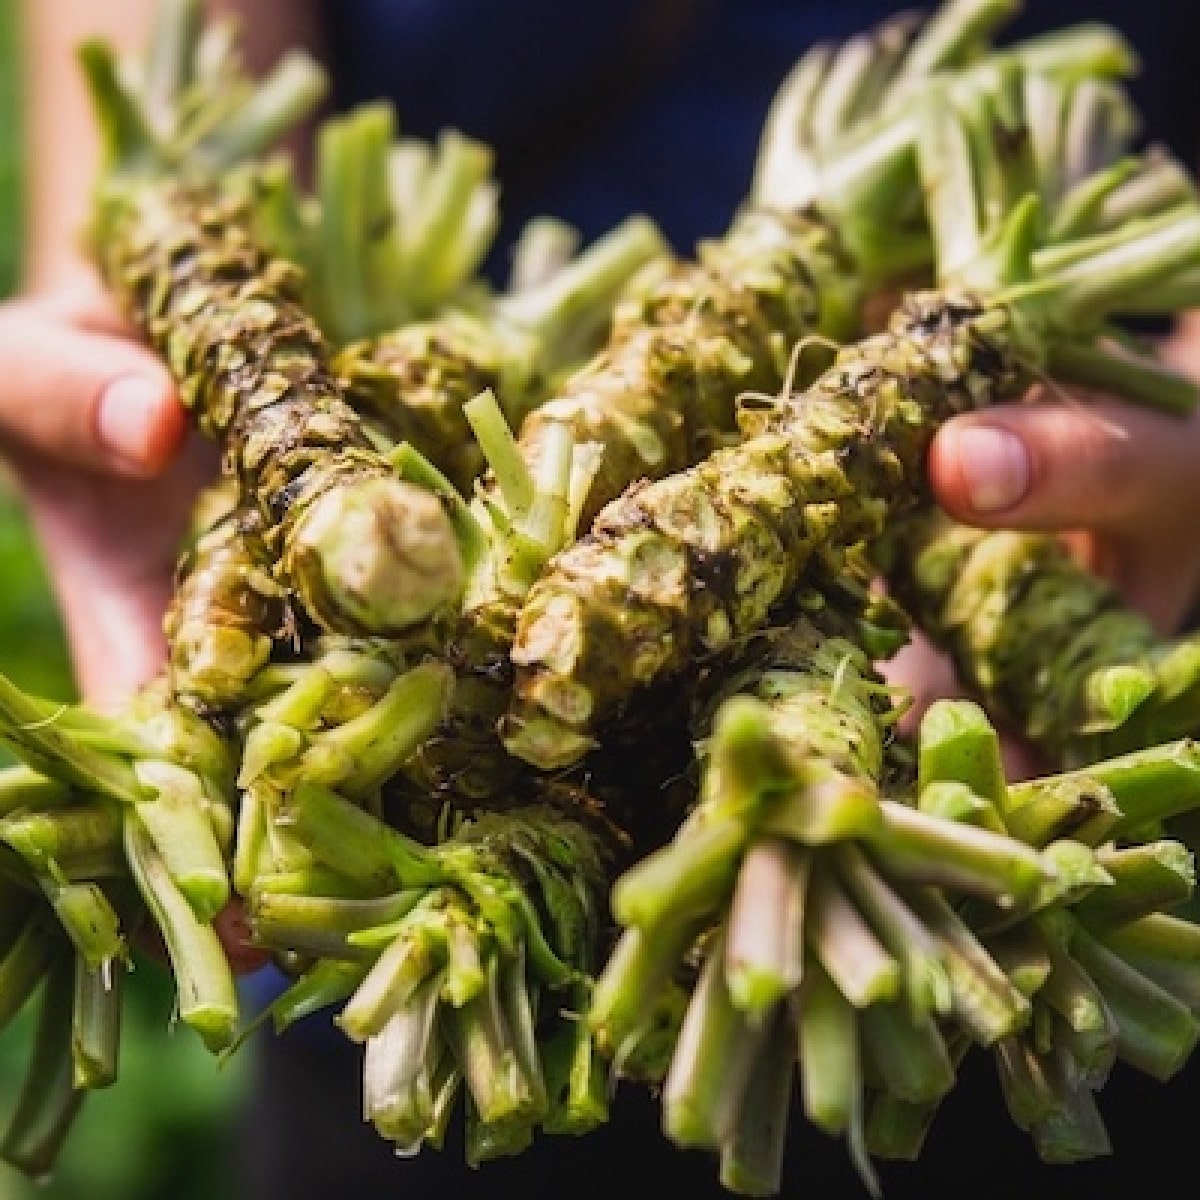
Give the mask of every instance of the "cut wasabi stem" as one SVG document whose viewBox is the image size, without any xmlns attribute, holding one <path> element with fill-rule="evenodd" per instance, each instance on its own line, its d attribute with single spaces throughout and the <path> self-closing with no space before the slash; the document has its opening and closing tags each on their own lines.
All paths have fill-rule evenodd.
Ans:
<svg viewBox="0 0 1200 1200">
<path fill-rule="evenodd" d="M 614 886 L 612 898 L 613 915 L 622 925 L 653 929 L 665 924 L 686 921 L 718 911 L 732 894 L 739 861 L 750 837 L 750 831 L 741 820 L 718 819 L 684 827 L 669 846 L 649 854 L 620 876 Z"/>
<path fill-rule="evenodd" d="M 1194 1012 L 1200 1015 L 1200 927 L 1191 920 L 1164 913 L 1155 913 L 1112 928 L 1101 928 L 1095 931 L 1097 940 L 1136 970 L 1151 979 L 1188 1006 Z"/>
<path fill-rule="evenodd" d="M 320 783 L 300 782 L 284 801 L 282 816 L 291 832 L 298 836 L 318 859 L 338 872 L 368 888 L 418 887 L 443 881 L 447 874 L 434 852 L 388 826 L 382 821 Z"/>
<path fill-rule="evenodd" d="M 872 1155 L 883 1159 L 914 1162 L 918 1159 L 930 1129 L 940 1107 L 941 1101 L 917 1102 L 906 1101 L 886 1092 L 877 1092 L 869 1098 L 865 1119 L 864 1140 L 866 1150 Z M 949 1032 L 947 1046 L 952 1065 L 956 1071 L 972 1043 L 965 1031 L 958 1030 Z"/>
<path fill-rule="evenodd" d="M 811 859 L 803 849 L 776 839 L 764 839 L 751 846 L 743 859 L 733 895 L 727 929 L 725 976 L 732 1003 L 755 1020 L 765 1020 L 781 999 L 799 985 L 803 972 L 805 895 Z"/>
<path fill-rule="evenodd" d="M 935 780 L 921 788 L 916 798 L 916 805 L 919 811 L 938 819 L 993 828 L 1000 824 L 994 805 L 975 792 L 966 784 L 949 780 Z"/>
<path fill-rule="evenodd" d="M 954 1083 L 955 1071 L 946 1043 L 933 1017 L 909 1013 L 903 1004 L 885 1000 L 858 1010 L 864 1076 L 878 1081 L 883 1091 L 909 1103 L 924 1104 L 936 1102 L 949 1092 Z"/>
<path fill-rule="evenodd" d="M 1093 890 L 1073 905 L 1075 916 L 1093 931 L 1101 926 L 1122 924 L 1183 903 L 1192 895 L 1197 880 L 1193 853 L 1181 843 L 1167 839 L 1118 848 L 1104 847 L 1097 852 L 1097 863 L 1111 876 L 1111 885 Z"/>
<path fill-rule="evenodd" d="M 281 947 L 338 960 L 369 961 L 374 957 L 373 948 L 356 944 L 356 934 L 379 927 L 387 928 L 404 917 L 418 902 L 424 893 L 414 887 L 366 898 L 332 896 L 321 894 L 294 894 L 263 889 L 252 889 L 247 898 L 248 916 L 256 943 L 265 947 Z"/>
<path fill-rule="evenodd" d="M 612 897 L 613 915 L 621 925 L 651 926 L 710 914 L 725 906 L 732 892 L 739 864 L 772 790 L 792 782 L 795 773 L 780 757 L 769 727 L 768 707 L 748 696 L 736 696 L 720 705 L 712 729 L 701 802 L 679 829 L 671 844 L 642 858 L 615 882 Z"/>
<path fill-rule="evenodd" d="M 987 1046 L 1022 1029 L 1030 1022 L 1031 1010 L 1029 1002 L 946 899 L 934 890 L 926 888 L 915 891 L 911 899 L 914 909 L 934 939 L 947 975 L 953 1015 L 978 1044 Z"/>
<path fill-rule="evenodd" d="M 76 1088 L 92 1090 L 109 1086 L 117 1080 L 121 1022 L 121 1004 L 124 968 L 106 963 L 96 967 L 90 965 L 81 957 L 77 957 L 75 967 L 71 1047 L 73 1066 L 73 1083 Z"/>
<path fill-rule="evenodd" d="M 442 900 L 440 893 L 428 892 L 401 921 L 396 935 L 375 961 L 359 986 L 338 1015 L 337 1022 L 351 1040 L 362 1042 L 379 1033 L 390 1018 L 405 1005 L 421 984 L 432 975 L 443 973 L 446 960 L 445 931 L 441 921 L 424 919 L 440 911 Z"/>
<path fill-rule="evenodd" d="M 274 1032 L 279 1035 L 298 1021 L 332 1006 L 348 998 L 361 983 L 369 967 L 369 963 L 330 959 L 319 959 L 275 999 L 265 1011 L 269 1016 Z"/>
<path fill-rule="evenodd" d="M 1090 975 L 1063 949 L 1047 939 L 1053 968 L 1035 1000 L 1057 1013 L 1065 1030 L 1056 1026 L 1047 1046 L 1041 1048 L 1045 1053 L 1052 1045 L 1060 1045 L 1069 1050 L 1071 1056 L 1098 1086 L 1104 1082 L 1118 1054 L 1117 1029 L 1102 992 Z"/>
<path fill-rule="evenodd" d="M 581 244 L 582 236 L 578 229 L 560 218 L 540 215 L 529 220 L 518 233 L 513 243 L 508 278 L 508 290 L 514 292 L 541 285 L 554 277 L 571 261 Z"/>
<path fill-rule="evenodd" d="M 807 846 L 820 846 L 865 836 L 878 830 L 881 822 L 877 789 L 868 780 L 854 778 L 837 766 L 816 759 L 796 765 L 794 786 L 773 799 L 761 822 L 761 828 L 764 833 L 794 841 Z"/>
<path fill-rule="evenodd" d="M 225 952 L 212 925 L 199 920 L 170 877 L 150 837 L 129 812 L 125 820 L 125 845 L 130 871 L 164 941 L 176 987 L 179 1018 L 197 1032 L 211 1052 L 218 1053 L 234 1040 L 238 1017 L 237 992 Z"/>
<path fill-rule="evenodd" d="M 587 1020 L 589 988 L 579 983 L 572 991 L 572 998 L 557 1017 L 557 1028 L 540 1044 L 549 1106 L 542 1126 L 547 1133 L 579 1136 L 603 1125 L 609 1116 L 609 1074 L 607 1065 L 600 1056 L 598 1041 L 591 1031 Z"/>
<path fill-rule="evenodd" d="M 1030 903 L 1031 911 L 1045 910 L 1055 906 L 1073 905 L 1081 899 L 1097 891 L 1111 887 L 1113 879 L 1101 864 L 1096 850 L 1074 839 L 1062 839 L 1049 844 L 1041 852 L 1051 876 Z M 1008 918 L 1015 919 L 1019 914 L 1013 911 Z"/>
<path fill-rule="evenodd" d="M 700 932 L 700 924 L 694 921 L 683 920 L 645 929 L 634 926 L 623 929 L 594 984 L 586 1020 L 595 1034 L 602 1052 L 612 1061 L 618 1073 L 625 1073 L 634 1054 L 638 1062 L 663 1061 L 659 1053 L 647 1053 L 647 1043 L 664 1035 L 670 1051 L 678 1031 L 673 1004 L 662 1010 L 663 998 L 672 996 L 673 977 Z M 657 1021 L 666 1017 L 665 1030 Z M 662 1075 L 651 1070 L 651 1077 Z"/>
<path fill-rule="evenodd" d="M 121 801 L 134 801 L 146 798 L 151 794 L 137 779 L 131 765 L 126 761 L 83 745 L 79 739 L 60 727 L 53 714 L 45 712 L 43 703 L 21 691 L 9 678 L 0 673 L 0 741 L 36 772 L 85 791 L 98 792 Z M 70 705 L 58 705 L 60 715 L 65 714 Z"/>
<path fill-rule="evenodd" d="M 418 1150 L 433 1121 L 437 1071 L 443 1048 L 436 1024 L 441 979 L 435 974 L 428 978 L 390 1015 L 377 1032 L 367 1039 L 363 1059 L 363 1116 L 407 1154 Z"/>
<path fill-rule="evenodd" d="M 49 973 L 42 995 L 32 1051 L 15 1106 L 0 1143 L 0 1157 L 33 1181 L 48 1180 L 87 1092 L 76 1086 L 72 1034 L 74 987 L 74 963 L 71 954 L 59 956 Z"/>
<path fill-rule="evenodd" d="M 799 992 L 788 1001 L 795 1034 L 802 1102 L 806 1116 L 820 1129 L 832 1136 L 848 1132 L 861 1108 L 863 1083 L 861 1069 L 858 1028 L 854 1007 L 817 961 L 808 965 Z"/>
<path fill-rule="evenodd" d="M 720 1147 L 719 1179 L 724 1188 L 739 1195 L 772 1196 L 778 1194 L 782 1184 L 783 1163 L 794 1074 L 794 1066 L 787 1023 L 782 1010 L 777 1012 L 767 1040 L 753 1066 L 733 1131 Z"/>
<path fill-rule="evenodd" d="M 385 694 L 364 713 L 314 735 L 298 766 L 299 777 L 342 789 L 351 798 L 369 795 L 395 774 L 432 733 L 443 714 L 453 680 L 448 666 L 429 662 L 398 675 Z"/>
<path fill-rule="evenodd" d="M 724 979 L 725 933 L 722 928 L 713 935 L 684 1019 L 663 1087 L 662 1120 L 664 1133 L 678 1146 L 717 1149 L 732 1136 L 754 1064 L 765 1048 L 768 1030 L 762 1021 L 753 1023 L 733 1006 Z"/>
<path fill-rule="evenodd" d="M 1200 804 L 1200 744 L 1186 738 L 1159 745 L 1153 745 L 1090 764 L 1086 767 L 1059 777 L 1063 779 L 1079 778 L 1092 779 L 1109 790 L 1123 816 L 1120 822 L 1108 832 L 1109 836 L 1117 838 L 1195 810 Z M 1036 794 L 1036 782 L 1014 785 L 1014 802 L 1020 805 L 1029 794 Z"/>
<path fill-rule="evenodd" d="M 1115 796 L 1108 786 L 1084 771 L 1073 775 L 1045 776 L 1013 785 L 1011 794 L 1016 798 L 1005 818 L 1008 831 L 1020 840 L 1034 847 L 1043 847 L 1055 840 L 1069 838 L 1090 846 L 1095 846 L 1106 840 L 1121 821 L 1122 813 Z"/>
<path fill-rule="evenodd" d="M 1033 998 L 1045 984 L 1052 970 L 1052 961 L 1046 939 L 1039 933 L 1034 923 L 1026 921 L 987 938 L 986 945 L 989 952 L 1014 987 L 1026 998 Z"/>
<path fill-rule="evenodd" d="M 902 986 L 903 976 L 900 962 L 888 951 L 830 871 L 818 864 L 811 873 L 807 897 L 806 937 L 809 948 L 850 1003 L 860 1009 L 897 996 Z"/>
<path fill-rule="evenodd" d="M 75 865 L 119 859 L 121 840 L 121 811 L 111 803 L 99 800 L 75 802 L 68 807 L 53 807 L 48 811 L 31 810 L 0 818 L 0 841 L 12 847 L 33 872 L 43 872 L 53 869 L 67 877 L 72 876 Z"/>
<path fill-rule="evenodd" d="M 49 969 L 57 951 L 64 947 L 63 934 L 48 917 L 35 910 L 26 918 L 18 935 L 0 959 L 0 1030 L 6 1029 L 28 1001 Z"/>
<path fill-rule="evenodd" d="M 44 775 L 24 764 L 17 764 L 0 769 L 0 819 L 23 810 L 41 810 L 60 805 L 72 798 L 71 789 L 61 781 Z"/>
<path fill-rule="evenodd" d="M 154 799 L 139 802 L 132 810 L 151 838 L 167 872 L 191 905 L 200 921 L 209 921 L 229 902 L 232 889 L 226 858 L 205 808 L 201 782 L 194 773 L 171 763 L 159 761 L 144 761 L 135 764 L 138 780 L 154 790 Z"/>
<path fill-rule="evenodd" d="M 877 835 L 866 839 L 868 852 L 891 876 L 915 882 L 943 886 L 984 897 L 1004 908 L 1031 899 L 1040 887 L 1051 880 L 1051 872 L 1038 852 L 1006 835 L 929 816 L 892 800 L 882 800 L 883 824 Z"/>
<path fill-rule="evenodd" d="M 1009 809 L 1008 792 L 1000 751 L 999 733 L 980 707 L 970 701 L 944 699 L 933 702 L 922 717 L 918 739 L 918 798 L 931 783 L 948 781 L 965 786 L 993 807 L 993 815 L 981 814 L 978 823 L 997 832 L 1004 831 L 1003 819 Z"/>
<path fill-rule="evenodd" d="M 1156 1079 L 1165 1081 L 1177 1073 L 1187 1061 L 1200 1035 L 1200 1021 L 1184 1003 L 1137 970 L 1077 925 L 1071 934 L 1070 953 L 1093 978 L 1116 1025 L 1118 1056 L 1132 1066 Z"/>
<path fill-rule="evenodd" d="M 871 866 L 863 852 L 856 846 L 848 844 L 837 848 L 835 855 L 838 876 L 848 893 L 888 950 L 901 966 L 903 995 L 915 1012 L 947 1014 L 952 1004 L 952 982 L 934 937 L 908 904 L 905 897 L 894 890 Z"/>
<path fill-rule="evenodd" d="M 39 881 L 58 921 L 78 954 L 90 969 L 112 971 L 114 964 L 125 961 L 127 950 L 120 919 L 111 902 L 98 885 L 92 882 L 78 883 L 62 882 L 50 875 L 42 875 Z"/>
<path fill-rule="evenodd" d="M 1064 1052 L 1053 1056 L 1050 1068 L 1055 1103 L 1046 1115 L 1032 1123 L 1030 1131 L 1037 1152 L 1043 1161 L 1050 1163 L 1067 1163 L 1091 1160 L 1111 1153 L 1111 1143 L 1095 1099 L 1090 1079 L 1076 1067 L 1073 1059 Z"/>
<path fill-rule="evenodd" d="M 519 1152 L 528 1144 L 532 1131 L 546 1111 L 544 1084 L 539 1073 L 532 1078 L 517 1046 L 505 1012 L 501 989 L 501 964 L 498 958 L 490 959 L 486 989 L 458 1009 L 444 1009 L 449 1039 L 461 1068 L 484 1137 L 468 1155 L 484 1153 L 491 1157 Z"/>
</svg>

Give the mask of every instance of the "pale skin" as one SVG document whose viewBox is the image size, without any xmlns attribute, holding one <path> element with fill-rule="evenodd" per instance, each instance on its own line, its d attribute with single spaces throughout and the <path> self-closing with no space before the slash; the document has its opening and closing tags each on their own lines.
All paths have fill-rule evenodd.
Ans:
<svg viewBox="0 0 1200 1200">
<path fill-rule="evenodd" d="M 154 6 L 146 0 L 110 0 L 106 5 L 82 5 L 73 0 L 38 0 L 22 6 L 28 146 L 63 149 L 28 154 L 26 279 L 21 294 L 0 308 L 0 451 L 11 468 L 39 536 L 66 625 L 81 693 L 97 705 L 115 704 L 159 671 L 165 651 L 161 625 L 181 535 L 196 489 L 212 469 L 213 453 L 191 435 L 167 374 L 154 355 L 136 343 L 76 248 L 97 159 L 93 125 L 74 60 L 74 47 L 85 37 L 102 35 L 118 46 L 140 47 Z M 1089 563 L 1109 576 L 1165 632 L 1176 628 L 1195 602 L 1200 582 L 1200 416 L 1183 420 L 1130 409 L 1108 400 L 1085 404 L 1046 390 L 1026 405 L 956 419 L 935 438 L 929 470 L 938 500 L 958 519 L 984 526 L 1066 531 Z M 268 65 L 285 47 L 314 44 L 313 13 L 297 0 L 222 0 L 209 8 L 250 13 L 248 50 L 252 64 Z M 947 670 L 918 642 L 890 666 L 890 675 L 912 688 L 919 704 L 950 689 Z M 1177 365 L 1200 376 L 1200 318 L 1183 322 L 1165 352 Z M 228 940 L 235 955 L 239 940 L 235 929 Z"/>
</svg>

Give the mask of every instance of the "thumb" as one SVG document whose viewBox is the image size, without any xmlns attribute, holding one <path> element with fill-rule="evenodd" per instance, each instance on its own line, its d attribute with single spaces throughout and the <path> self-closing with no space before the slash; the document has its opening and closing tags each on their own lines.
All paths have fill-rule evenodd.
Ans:
<svg viewBox="0 0 1200 1200">
<path fill-rule="evenodd" d="M 0 441 L 13 450 L 109 473 L 136 476 L 155 475 L 175 457 L 184 442 L 187 422 L 166 369 L 153 354 L 130 339 L 99 329 L 82 327 L 36 302 L 15 302 L 0 309 Z"/>
<path fill-rule="evenodd" d="M 1118 538 L 1144 534 L 1147 516 L 1169 517 L 1169 508 L 1194 520 L 1194 502 L 1200 502 L 1196 465 L 1200 442 L 1200 425 L 1115 403 L 1099 402 L 1085 405 L 1034 404 L 965 415 L 951 421 L 936 435 L 929 454 L 929 477 L 938 501 L 956 518 L 979 526 L 1053 530 L 1088 529 Z"/>
</svg>

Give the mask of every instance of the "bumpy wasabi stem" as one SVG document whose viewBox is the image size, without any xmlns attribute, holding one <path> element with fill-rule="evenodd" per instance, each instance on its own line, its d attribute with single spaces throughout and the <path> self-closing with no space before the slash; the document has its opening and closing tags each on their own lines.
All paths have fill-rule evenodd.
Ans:
<svg viewBox="0 0 1200 1200">
<path fill-rule="evenodd" d="M 1021 395 L 1056 346 L 1095 346 L 1111 312 L 1187 274 L 1200 252 L 1200 212 L 1194 199 L 1111 231 L 1091 257 L 1039 259 L 1036 252 L 1043 236 L 1036 193 L 1008 194 L 1032 166 L 1007 160 L 1030 143 L 1015 133 L 1043 115 L 1027 96 L 1013 90 L 955 105 L 949 92 L 927 101 L 918 151 L 945 288 L 909 295 L 880 334 L 842 350 L 831 367 L 805 391 L 773 402 L 744 402 L 739 417 L 746 440 L 692 468 L 628 493 L 600 513 L 590 534 L 560 555 L 527 596 L 519 619 L 512 657 L 518 669 L 503 738 L 512 753 L 546 769 L 577 761 L 638 691 L 687 671 L 691 664 L 734 643 L 788 601 L 814 564 L 859 541 L 874 542 L 923 497 L 923 455 L 936 426 L 955 414 Z"/>
<path fill-rule="evenodd" d="M 1055 537 L 1038 533 L 969 529 L 931 511 L 901 525 L 886 556 L 889 578 L 914 619 L 950 652 L 962 680 L 974 689 L 989 710 L 1056 761 L 1069 766 L 1193 734 L 1200 728 L 1200 660 L 1193 638 L 1170 639 L 1160 635 L 1143 615 L 1125 606 L 1114 588 L 1082 567 Z"/>
<path fill-rule="evenodd" d="M 628 493 L 601 513 L 590 533 L 561 554 L 529 592 L 518 621 L 512 657 L 517 667 L 515 695 L 502 732 L 509 751 L 545 769 L 575 762 L 636 691 L 679 674 L 702 655 L 719 652 L 765 622 L 823 556 L 832 561 L 839 548 L 879 537 L 889 519 L 918 500 L 924 452 L 937 422 L 1020 388 L 1026 354 L 1005 310 L 987 309 L 970 294 L 912 295 L 892 319 L 886 332 L 841 351 L 834 366 L 806 392 L 747 415 L 746 425 L 766 427 L 697 466 Z"/>
<path fill-rule="evenodd" d="M 250 197 L 224 180 L 231 158 L 251 156 L 315 95 L 312 74 L 246 99 L 244 108 L 185 154 L 172 140 L 182 132 L 154 120 L 163 99 L 132 92 L 107 46 L 91 42 L 80 53 L 107 142 L 107 160 L 95 196 L 92 249 L 101 273 L 132 322 L 163 357 L 200 429 L 223 444 L 226 471 L 238 479 L 242 500 L 258 510 L 278 581 L 321 626 L 353 632 L 392 634 L 456 600 L 462 568 L 444 515 L 434 499 L 397 479 L 373 446 L 329 371 L 330 348 L 302 304 L 299 271 L 255 242 Z M 199 52 L 194 44 L 180 47 L 177 79 L 164 81 L 167 108 L 174 120 Z M 417 531 L 412 546 L 394 536 L 396 528 Z"/>
<path fill-rule="evenodd" d="M 273 557 L 261 538 L 261 513 L 248 505 L 234 510 L 198 539 L 180 566 L 180 578 L 163 621 L 169 647 L 169 676 L 173 692 L 205 707 L 222 708 L 241 702 L 247 682 L 269 659 L 274 639 L 286 622 L 283 590 L 273 577 Z"/>
</svg>

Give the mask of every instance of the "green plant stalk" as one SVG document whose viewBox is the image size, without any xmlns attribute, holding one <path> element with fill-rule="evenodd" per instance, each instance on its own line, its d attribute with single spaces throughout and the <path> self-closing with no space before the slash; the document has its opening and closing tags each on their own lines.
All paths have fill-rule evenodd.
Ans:
<svg viewBox="0 0 1200 1200">
<path fill-rule="evenodd" d="M 993 830 L 1002 830 L 1004 826 L 1000 814 L 1006 813 L 1009 806 L 998 731 L 981 709 L 964 701 L 940 700 L 930 705 L 922 717 L 920 729 L 917 784 L 919 805 L 926 788 L 934 782 L 947 781 L 965 786 L 992 807 L 981 811 L 978 821 Z"/>
<path fill-rule="evenodd" d="M 43 775 L 24 764 L 15 764 L 0 770 L 0 818 L 4 818 L 21 810 L 38 810 L 57 805 L 71 798 L 70 789 L 60 781 Z"/>
<path fill-rule="evenodd" d="M 1042 847 L 1057 839 L 1070 838 L 1088 845 L 1097 845 L 1105 840 L 1122 820 L 1121 810 L 1110 788 L 1083 772 L 1076 774 L 1046 776 L 1019 784 L 1019 803 L 1012 806 L 1006 817 L 1007 828 L 1017 838 L 1031 846 Z"/>
<path fill-rule="evenodd" d="M 1160 912 L 1139 918 L 1113 928 L 1101 928 L 1093 931 L 1098 941 L 1133 967 L 1182 1001 L 1194 1012 L 1200 1013 L 1200 927 L 1192 921 L 1180 916 Z"/>
<path fill-rule="evenodd" d="M 767 1042 L 755 1061 L 746 1091 L 747 1101 L 739 1113 L 736 1125 L 720 1148 L 719 1178 L 723 1188 L 740 1195 L 771 1196 L 778 1194 L 781 1184 L 794 1070 L 787 1023 L 779 1016 L 772 1024 Z"/>
<path fill-rule="evenodd" d="M 1092 781 L 1109 791 L 1121 814 L 1120 820 L 1104 829 L 1104 837 L 1125 838 L 1140 830 L 1152 829 L 1160 823 L 1193 811 L 1200 797 L 1200 746 L 1188 739 L 1157 745 L 1153 744 L 1092 763 L 1086 767 L 1055 777 L 1068 783 Z M 1010 790 L 1017 813 L 1027 799 L 1038 795 L 1038 783 L 1017 784 Z"/>
<path fill-rule="evenodd" d="M 715 933 L 686 1013 L 664 1085 L 662 1100 L 664 1133 L 679 1146 L 719 1149 L 734 1132 L 742 1098 L 757 1060 L 765 1047 L 766 1031 L 761 1022 L 755 1023 L 733 1006 L 724 981 L 724 930 Z"/>
<path fill-rule="evenodd" d="M 848 843 L 838 847 L 834 858 L 838 876 L 852 901 L 869 922 L 887 950 L 901 966 L 903 993 L 913 1011 L 943 1013 L 949 1012 L 954 994 L 952 978 L 932 931 L 917 916 L 904 896 L 890 885 L 871 865 L 860 847 Z"/>
<path fill-rule="evenodd" d="M 887 949 L 832 875 L 826 872 L 814 873 L 809 889 L 806 934 L 811 950 L 842 993 L 859 1010 L 896 998 L 902 984 L 900 963 Z"/>
<path fill-rule="evenodd" d="M 804 850 L 773 838 L 757 841 L 744 855 L 731 903 L 726 950 L 725 978 L 734 1006 L 754 1019 L 765 1020 L 781 999 L 799 985 L 803 971 L 805 897 L 810 863 Z"/>
<path fill-rule="evenodd" d="M 76 1088 L 91 1090 L 109 1086 L 117 1080 L 121 1021 L 121 1005 L 123 981 L 122 968 L 112 969 L 110 965 L 92 967 L 81 957 L 77 957 L 75 967 L 72 1031 L 73 1082 Z"/>
<path fill-rule="evenodd" d="M 128 954 L 119 918 L 111 902 L 98 885 L 93 882 L 72 883 L 60 881 L 48 873 L 38 878 L 59 923 L 79 955 L 90 969 L 111 970 L 114 963 L 124 961 Z"/>
<path fill-rule="evenodd" d="M 1071 954 L 1095 980 L 1116 1025 L 1118 1054 L 1124 1061 L 1159 1080 L 1165 1080 L 1177 1073 L 1188 1059 L 1200 1033 L 1200 1022 L 1184 1003 L 1133 968 L 1080 927 L 1071 935 Z"/>
<path fill-rule="evenodd" d="M 543 1040 L 541 1048 L 549 1107 L 542 1126 L 547 1133 L 580 1136 L 604 1124 L 609 1116 L 609 1077 L 606 1063 L 601 1058 L 597 1042 L 586 1020 L 588 989 L 580 983 L 574 990 L 574 1003 L 559 1016 L 556 1030 Z"/>
<path fill-rule="evenodd" d="M 49 1178 L 87 1092 L 76 1086 L 72 1050 L 73 995 L 73 961 L 71 955 L 59 956 L 50 972 L 42 995 L 32 1051 L 16 1103 L 0 1143 L 0 1157 L 32 1180 L 43 1180 Z"/>
<path fill-rule="evenodd" d="M 805 975 L 798 994 L 788 1002 L 795 1034 L 803 1106 L 806 1115 L 818 1128 L 831 1135 L 842 1135 L 851 1128 L 862 1103 L 862 1081 L 858 1030 L 854 1006 L 816 960 L 806 964 Z"/>
<path fill-rule="evenodd" d="M 31 809 L 0 819 L 0 841 L 11 847 L 33 871 L 46 871 L 52 868 L 71 878 L 74 864 L 94 862 L 115 852 L 115 860 L 120 863 L 121 811 L 109 801 L 80 801 L 69 807 L 55 805 L 47 811 Z"/>
<path fill-rule="evenodd" d="M 918 1102 L 903 1100 L 888 1092 L 876 1092 L 870 1097 L 866 1107 L 863 1135 L 864 1150 L 872 1155 L 889 1160 L 917 1161 L 932 1123 L 940 1107 L 941 1100 Z M 972 1042 L 964 1031 L 953 1031 L 947 1037 L 947 1047 L 952 1065 L 956 1071 Z"/>
<path fill-rule="evenodd" d="M 1111 877 L 1111 885 L 1093 890 L 1073 906 L 1076 917 L 1092 930 L 1107 925 L 1119 925 L 1181 904 L 1191 897 L 1195 887 L 1196 877 L 1194 856 L 1182 843 L 1168 840 L 1157 841 L 1119 848 L 1102 848 L 1097 854 L 1097 862 Z"/>
<path fill-rule="evenodd" d="M 358 944 L 358 936 L 366 931 L 389 929 L 406 915 L 422 896 L 420 889 L 404 889 L 366 898 L 276 892 L 266 888 L 252 890 L 247 896 L 247 910 L 256 943 L 282 952 L 293 951 L 337 960 L 370 961 L 374 956 L 372 947 Z"/>
<path fill-rule="evenodd" d="M 439 1059 L 440 1040 L 435 1021 L 441 979 L 435 974 L 423 982 L 414 993 L 385 1023 L 378 1033 L 367 1040 L 363 1061 L 363 1117 L 371 1121 L 378 1131 L 407 1150 L 418 1149 L 433 1118 L 436 1073 Z"/>
<path fill-rule="evenodd" d="M 858 1024 L 862 1044 L 863 1070 L 867 1078 L 878 1079 L 883 1091 L 901 1100 L 917 1104 L 933 1103 L 948 1093 L 954 1083 L 954 1067 L 945 1042 L 934 1019 L 927 1014 L 916 1017 L 895 1001 L 883 1001 L 858 1010 Z"/>
<path fill-rule="evenodd" d="M 646 930 L 633 926 L 623 930 L 609 954 L 593 988 L 587 1015 L 588 1026 L 593 1030 L 602 1053 L 623 1072 L 630 1061 L 639 1062 L 635 1055 L 653 1036 L 663 1032 L 657 1021 L 666 1016 L 666 1042 L 673 1048 L 678 1030 L 673 1009 L 663 1010 L 663 999 L 672 995 L 671 986 L 676 970 L 701 931 L 698 922 L 683 920 Z M 651 1076 L 661 1078 L 666 1066 L 661 1073 L 651 1069 Z"/>
<path fill-rule="evenodd" d="M 36 912 L 27 917 L 13 943 L 7 947 L 0 964 L 0 1029 L 7 1028 L 26 1003 L 46 974 L 62 941 L 62 936 L 55 923 Z"/>
<path fill-rule="evenodd" d="M 156 792 L 154 799 L 142 801 L 132 807 L 132 813 L 149 834 L 168 874 L 191 905 L 201 921 L 211 920 L 229 901 L 232 889 L 225 855 L 205 809 L 200 781 L 194 773 L 170 763 L 145 761 L 135 767 L 140 780 Z"/>
<path fill-rule="evenodd" d="M 212 924 L 200 921 L 169 875 L 150 838 L 130 814 L 125 815 L 125 844 L 129 867 L 141 895 L 163 937 L 176 985 L 180 1020 L 196 1030 L 210 1050 L 217 1053 L 233 1040 L 238 1018 L 238 1001 L 230 966 Z"/>
</svg>

